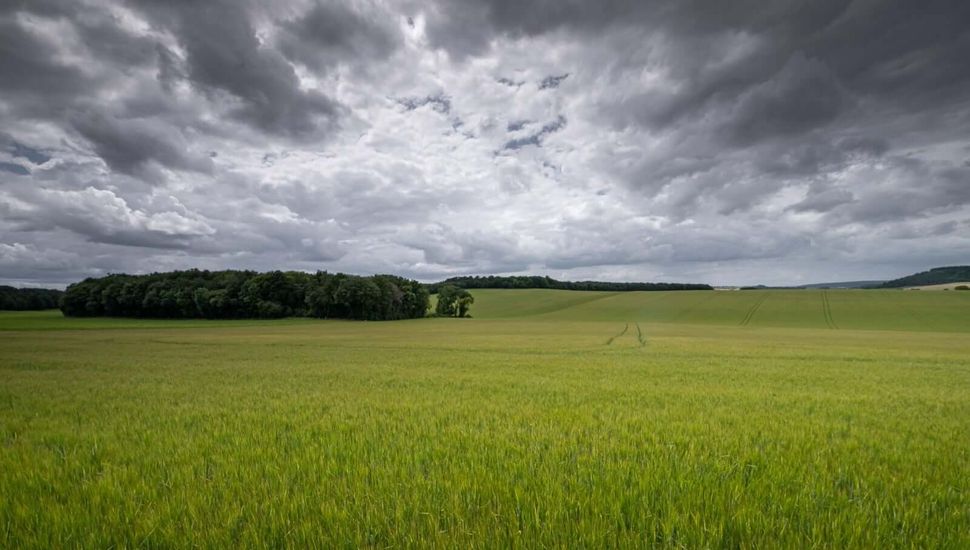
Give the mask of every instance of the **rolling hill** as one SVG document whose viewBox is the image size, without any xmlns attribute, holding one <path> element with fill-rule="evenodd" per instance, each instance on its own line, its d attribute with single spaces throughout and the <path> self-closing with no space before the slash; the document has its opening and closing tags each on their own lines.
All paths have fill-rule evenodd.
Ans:
<svg viewBox="0 0 970 550">
<path fill-rule="evenodd" d="M 970 332 L 970 293 L 949 292 L 927 293 L 884 290 L 761 290 L 739 292 L 719 291 L 635 292 L 591 292 L 533 289 L 478 289 L 471 291 L 476 300 L 471 311 L 475 319 L 522 319 L 541 321 L 672 323 L 733 326 L 838 329 L 871 329 Z"/>
<path fill-rule="evenodd" d="M 888 281 L 879 286 L 881 288 L 898 288 L 923 286 L 970 281 L 970 266 L 950 266 L 934 268 L 927 271 Z"/>
</svg>

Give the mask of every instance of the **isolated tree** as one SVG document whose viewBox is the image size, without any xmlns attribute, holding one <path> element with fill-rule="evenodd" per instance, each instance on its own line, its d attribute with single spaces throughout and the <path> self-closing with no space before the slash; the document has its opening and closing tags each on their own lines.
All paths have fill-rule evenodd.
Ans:
<svg viewBox="0 0 970 550">
<path fill-rule="evenodd" d="M 457 317 L 467 317 L 471 304 L 474 303 L 474 298 L 467 290 L 461 289 L 456 302 L 456 313 Z"/>
<path fill-rule="evenodd" d="M 475 300 L 468 291 L 453 285 L 447 284 L 441 286 L 438 291 L 438 301 L 436 307 L 436 313 L 441 316 L 458 317 L 463 317 L 467 316 L 470 306 Z"/>
</svg>

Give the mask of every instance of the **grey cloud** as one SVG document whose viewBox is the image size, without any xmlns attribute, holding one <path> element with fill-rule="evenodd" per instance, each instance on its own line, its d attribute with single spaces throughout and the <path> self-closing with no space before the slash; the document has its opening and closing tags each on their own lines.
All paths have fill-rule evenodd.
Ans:
<svg viewBox="0 0 970 550">
<path fill-rule="evenodd" d="M 110 166 L 119 172 L 136 175 L 144 173 L 147 164 L 153 161 L 171 169 L 210 173 L 213 169 L 213 163 L 207 155 L 191 152 L 179 132 L 138 120 L 121 120 L 102 113 L 82 113 L 72 118 L 72 125 L 75 130 L 92 144 L 96 152 Z"/>
<path fill-rule="evenodd" d="M 734 107 L 730 121 L 724 130 L 729 140 L 740 145 L 747 145 L 763 140 L 805 132 L 830 122 L 843 110 L 847 100 L 831 72 L 820 61 L 807 59 L 797 53 L 772 79 L 753 88 L 743 95 Z"/>
<path fill-rule="evenodd" d="M 342 225 L 353 230 L 372 229 L 416 222 L 430 218 L 440 202 L 459 207 L 465 201 L 475 201 L 474 197 L 464 197 L 457 191 L 436 193 L 424 188 L 405 167 L 386 167 L 378 173 L 361 169 L 340 171 L 327 178 L 311 182 L 293 181 L 269 185 L 260 185 L 251 192 L 266 204 L 282 206 L 309 221 L 341 220 Z"/>
<path fill-rule="evenodd" d="M 78 9 L 76 13 L 69 16 L 81 40 L 95 58 L 101 60 L 107 60 L 124 67 L 136 66 L 155 62 L 157 44 L 152 40 L 126 30 L 117 16 L 112 14 L 89 9 Z"/>
<path fill-rule="evenodd" d="M 961 95 L 970 76 L 970 71 L 959 53 L 970 44 L 965 28 L 970 18 L 970 4 L 945 0 L 934 0 L 917 4 L 900 0 L 853 4 L 842 17 L 811 35 L 805 42 L 814 54 L 823 59 L 849 88 L 881 98 L 891 98 L 896 105 L 909 107 L 956 98 Z"/>
<path fill-rule="evenodd" d="M 631 15 L 645 16 L 653 11 L 646 2 L 608 0 L 600 2 L 561 2 L 553 0 L 530 2 L 519 2 L 512 0 L 469 1 L 465 0 L 443 0 L 436 3 L 434 10 L 428 10 L 428 35 L 433 46 L 445 49 L 452 55 L 460 59 L 468 56 L 482 54 L 488 50 L 490 40 L 497 35 L 515 37 L 537 35 L 563 28 L 570 28 L 582 30 L 601 28 L 623 20 L 629 20 Z"/>
<path fill-rule="evenodd" d="M 236 118 L 267 132 L 291 138 L 306 138 L 322 133 L 327 134 L 334 130 L 342 110 L 338 103 L 318 92 L 302 89 L 294 69 L 282 54 L 260 42 L 245 5 L 229 2 L 209 2 L 197 5 L 158 5 L 151 2 L 142 2 L 145 12 L 158 22 L 172 29 L 186 53 L 185 73 L 189 80 L 215 100 L 228 99 L 231 106 L 229 112 Z"/>
<path fill-rule="evenodd" d="M 799 212 L 827 212 L 839 206 L 852 202 L 855 198 L 851 191 L 844 189 L 820 188 L 817 186 L 811 189 L 807 197 L 790 208 L 794 211 Z"/>
<path fill-rule="evenodd" d="M 929 234 L 933 236 L 939 236 L 952 234 L 960 230 L 960 223 L 951 220 L 951 221 L 940 223 L 931 227 Z M 964 225 L 966 225 L 965 221 Z"/>
<path fill-rule="evenodd" d="M 817 174 L 826 173 L 843 168 L 851 163 L 882 157 L 889 149 L 888 143 L 880 138 L 850 136 L 845 138 L 827 139 L 803 139 L 794 143 L 790 140 L 784 140 L 779 143 L 771 143 L 758 152 L 756 159 L 757 166 L 768 174 L 782 176 L 811 176 Z"/>
<path fill-rule="evenodd" d="M 171 93 L 176 83 L 187 78 L 181 61 L 175 53 L 163 45 L 159 44 L 156 48 L 158 59 L 158 65 L 157 78 L 164 90 Z"/>
<path fill-rule="evenodd" d="M 379 9 L 378 5 L 369 3 L 356 5 L 336 1 L 324 0 L 316 3 L 304 14 L 283 24 L 284 33 L 280 40 L 280 50 L 286 56 L 321 71 L 338 64 L 359 63 L 384 59 L 400 46 L 402 38 L 397 27 L 391 23 L 394 15 Z"/>
<path fill-rule="evenodd" d="M 808 239 L 785 231 L 751 231 L 762 227 L 751 228 L 734 222 L 727 222 L 718 226 L 669 228 L 665 230 L 650 229 L 622 220 L 595 220 L 578 218 L 564 221 L 560 231 L 565 241 L 545 264 L 548 268 L 569 270 L 579 268 L 609 265 L 614 266 L 634 265 L 646 263 L 670 264 L 700 262 L 717 262 L 750 261 L 782 257 L 796 250 L 804 249 L 808 244 Z M 609 231 L 611 242 L 602 242 L 600 235 Z"/>
<path fill-rule="evenodd" d="M 952 220 L 950 221 L 930 225 L 902 224 L 891 227 L 886 233 L 889 238 L 899 240 L 905 240 L 924 239 L 928 237 L 933 237 L 946 236 L 955 233 L 961 229 L 961 223 Z M 965 221 L 962 225 L 968 225 Z"/>
<path fill-rule="evenodd" d="M 882 177 L 886 181 L 863 182 L 853 193 L 856 199 L 836 205 L 827 212 L 827 219 L 833 223 L 862 223 L 870 225 L 900 223 L 915 219 L 925 219 L 932 215 L 965 207 L 970 203 L 970 168 L 942 163 L 932 163 L 913 158 L 891 157 L 882 160 L 882 173 L 874 171 L 873 176 Z"/>
<path fill-rule="evenodd" d="M 637 110 L 623 112 L 622 118 L 666 126 L 713 109 L 740 108 L 738 124 L 729 135 L 744 142 L 775 130 L 785 133 L 807 129 L 838 115 L 846 100 L 861 95 L 926 107 L 946 98 L 955 98 L 970 77 L 970 71 L 959 58 L 969 39 L 964 31 L 970 18 L 969 6 L 944 0 L 916 5 L 902 0 L 850 4 L 837 0 L 821 2 L 780 2 L 767 6 L 760 2 L 725 3 L 710 1 L 667 3 L 617 0 L 596 3 L 469 1 L 439 1 L 428 28 L 434 44 L 460 56 L 481 54 L 486 48 L 469 48 L 461 30 L 484 36 L 476 41 L 484 44 L 496 37 L 544 36 L 563 29 L 594 36 L 616 34 L 622 29 L 634 30 L 626 42 L 654 35 L 663 37 L 666 44 L 656 59 L 616 56 L 613 64 L 660 66 L 681 85 L 673 97 L 650 92 L 626 100 L 627 106 Z M 727 40 L 751 42 L 741 55 L 730 54 L 722 43 Z M 763 126 L 758 121 L 758 112 L 768 116 Z M 736 107 L 736 100 L 750 97 L 747 103 Z"/>
<path fill-rule="evenodd" d="M 24 27 L 13 15 L 0 13 L 0 89 L 3 93 L 2 102 L 19 105 L 21 116 L 45 117 L 60 110 L 78 94 L 91 89 L 97 84 L 77 67 L 59 61 L 54 48 L 39 36 Z"/>
</svg>

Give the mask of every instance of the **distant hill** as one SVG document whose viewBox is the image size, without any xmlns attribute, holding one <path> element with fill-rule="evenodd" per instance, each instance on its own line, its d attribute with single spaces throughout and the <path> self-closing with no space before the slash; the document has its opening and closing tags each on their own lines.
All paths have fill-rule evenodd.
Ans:
<svg viewBox="0 0 970 550">
<path fill-rule="evenodd" d="M 440 282 L 426 285 L 431 293 L 436 293 L 440 286 L 448 284 L 467 289 L 546 289 L 592 291 L 657 291 L 680 290 L 714 290 L 711 286 L 707 284 L 636 282 L 573 281 L 559 281 L 546 276 L 468 276 L 464 277 L 453 277 Z"/>
<path fill-rule="evenodd" d="M 934 268 L 927 271 L 893 280 L 888 281 L 876 286 L 878 288 L 901 288 L 905 287 L 933 285 L 970 281 L 970 266 L 950 266 Z"/>
<path fill-rule="evenodd" d="M 517 290 L 473 289 L 474 302 L 470 312 L 475 319 L 519 319 L 533 321 L 579 322 L 587 323 L 600 322 L 612 323 L 612 345 L 643 345 L 643 338 L 649 342 L 657 328 L 654 323 L 717 325 L 741 329 L 762 327 L 869 330 L 936 331 L 961 333 L 970 337 L 970 324 L 966 320 L 970 299 L 970 292 L 931 292 L 899 291 L 868 292 L 864 290 L 829 291 L 810 289 L 773 290 L 769 292 L 582 292 L 542 289 Z"/>
<path fill-rule="evenodd" d="M 849 281 L 839 282 L 819 283 L 802 285 L 797 288 L 816 289 L 837 289 L 864 288 L 878 286 L 884 283 L 884 280 L 870 280 L 866 281 Z"/>
</svg>

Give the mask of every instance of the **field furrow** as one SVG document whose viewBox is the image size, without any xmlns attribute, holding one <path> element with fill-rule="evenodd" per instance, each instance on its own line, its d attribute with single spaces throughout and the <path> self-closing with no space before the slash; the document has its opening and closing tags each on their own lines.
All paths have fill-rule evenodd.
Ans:
<svg viewBox="0 0 970 550">
<path fill-rule="evenodd" d="M 746 313 L 738 325 L 744 326 L 748 325 L 754 317 L 758 310 L 768 298 L 769 295 L 767 293 L 763 293 L 758 297 L 756 301 Z"/>
</svg>

